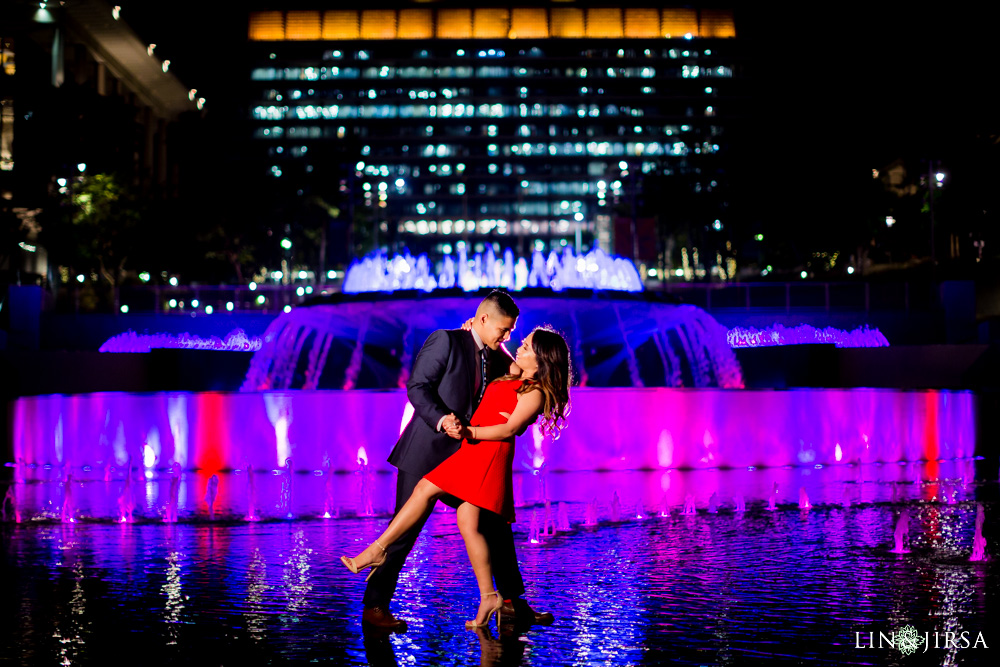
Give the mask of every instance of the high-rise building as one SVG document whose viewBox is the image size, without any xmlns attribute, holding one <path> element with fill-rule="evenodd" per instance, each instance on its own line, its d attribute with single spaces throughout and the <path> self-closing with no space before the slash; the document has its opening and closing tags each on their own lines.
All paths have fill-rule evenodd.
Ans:
<svg viewBox="0 0 1000 667">
<path fill-rule="evenodd" d="M 682 264 L 675 235 L 719 231 L 726 225 L 729 125 L 739 111 L 737 29 L 732 11 L 659 6 L 613 7 L 606 3 L 556 1 L 529 6 L 444 2 L 374 2 L 361 9 L 319 8 L 252 12 L 249 19 L 252 136 L 259 148 L 257 170 L 288 198 L 320 196 L 348 219 L 346 244 L 365 250 L 375 247 L 441 256 L 464 243 L 469 250 L 510 247 L 522 253 L 570 246 L 582 251 L 596 246 L 664 270 Z"/>
</svg>

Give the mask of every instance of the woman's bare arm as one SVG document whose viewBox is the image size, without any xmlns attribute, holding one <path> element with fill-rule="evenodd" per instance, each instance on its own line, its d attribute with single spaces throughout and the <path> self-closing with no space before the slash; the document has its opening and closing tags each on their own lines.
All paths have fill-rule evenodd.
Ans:
<svg viewBox="0 0 1000 667">
<path fill-rule="evenodd" d="M 538 390 L 531 390 L 518 396 L 518 402 L 513 412 L 506 423 L 492 426 L 483 426 L 463 427 L 461 435 L 467 439 L 484 440 L 503 440 L 512 436 L 521 434 L 537 417 L 542 412 L 543 400 L 542 392 Z"/>
</svg>

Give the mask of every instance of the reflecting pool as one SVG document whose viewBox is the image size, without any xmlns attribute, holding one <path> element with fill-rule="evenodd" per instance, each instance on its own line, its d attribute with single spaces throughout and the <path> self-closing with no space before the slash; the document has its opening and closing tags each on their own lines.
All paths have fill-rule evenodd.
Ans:
<svg viewBox="0 0 1000 667">
<path fill-rule="evenodd" d="M 581 665 L 818 663 L 823 664 L 977 664 L 995 656 L 1000 581 L 995 561 L 970 562 L 977 509 L 983 506 L 989 551 L 997 531 L 997 462 L 967 459 L 923 463 L 683 471 L 516 474 L 518 517 L 515 532 L 530 603 L 555 615 L 555 624 L 476 634 L 462 627 L 477 605 L 474 581 L 451 511 L 435 511 L 405 568 L 393 609 L 410 624 L 406 635 L 364 633 L 360 620 L 363 577 L 349 574 L 337 556 L 356 552 L 384 528 L 394 480 L 392 474 L 255 473 L 258 521 L 247 521 L 250 490 L 246 471 L 218 474 L 217 494 L 206 496 L 212 476 L 195 472 L 142 474 L 128 480 L 96 470 L 65 480 L 57 469 L 29 468 L 22 483 L 12 484 L 22 523 L 15 523 L 11 501 L 5 503 L 0 571 L 6 590 L 0 610 L 0 656 L 13 664 L 254 664 L 317 662 L 340 665 L 468 664 Z M 908 626 L 929 642 L 910 657 L 880 642 Z M 135 504 L 131 523 L 119 523 L 119 501 L 127 484 Z M 896 526 L 904 513 L 910 522 L 902 538 L 909 553 L 893 553 Z"/>
</svg>

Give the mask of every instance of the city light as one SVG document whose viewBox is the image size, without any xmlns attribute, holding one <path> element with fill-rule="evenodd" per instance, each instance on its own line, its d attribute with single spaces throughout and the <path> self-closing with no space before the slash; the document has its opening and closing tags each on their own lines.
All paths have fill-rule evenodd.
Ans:
<svg viewBox="0 0 1000 667">
<path fill-rule="evenodd" d="M 85 277 L 83 274 L 79 274 L 75 277 L 78 283 L 82 283 L 85 281 Z"/>
<path fill-rule="evenodd" d="M 300 270 L 298 273 L 298 277 L 300 280 L 304 280 L 308 278 L 308 274 L 305 270 Z"/>
<path fill-rule="evenodd" d="M 333 270 L 329 270 L 327 273 L 327 279 L 332 280 L 336 278 L 337 274 L 337 272 Z"/>
<path fill-rule="evenodd" d="M 190 303 L 192 308 L 198 308 L 200 303 L 198 299 L 192 299 Z"/>
<path fill-rule="evenodd" d="M 61 178 L 57 179 L 57 184 L 61 187 L 65 187 L 67 184 L 68 180 L 64 178 Z"/>
<path fill-rule="evenodd" d="M 86 163 L 81 162 L 77 164 L 77 168 L 80 173 L 81 173 L 85 172 L 87 167 Z"/>
<path fill-rule="evenodd" d="M 226 310 L 230 312 L 234 311 L 234 302 L 230 301 L 226 303 Z"/>
<path fill-rule="evenodd" d="M 283 249 L 287 250 L 291 249 L 292 245 L 292 243 L 290 239 L 286 237 L 281 240 L 280 245 Z"/>
<path fill-rule="evenodd" d="M 124 304 L 120 306 L 120 312 L 124 314 L 126 314 L 130 311 L 128 305 Z"/>
<path fill-rule="evenodd" d="M 176 287 L 178 284 L 178 280 L 176 276 L 172 276 L 169 280 L 169 284 L 172 286 Z"/>
<path fill-rule="evenodd" d="M 723 226 L 720 220 L 716 219 L 712 224 L 712 228 L 717 231 L 721 231 L 723 227 Z"/>
<path fill-rule="evenodd" d="M 170 299 L 168 303 L 169 307 L 172 308 L 176 308 L 177 306 L 177 300 L 175 299 Z"/>
<path fill-rule="evenodd" d="M 808 276 L 808 275 L 807 271 L 804 270 L 800 272 L 800 276 L 802 279 L 806 279 Z"/>
<path fill-rule="evenodd" d="M 248 286 L 250 291 L 255 291 L 257 288 L 257 283 L 253 281 L 251 281 Z"/>
<path fill-rule="evenodd" d="M 211 313 L 212 315 L 214 308 L 210 305 L 206 305 L 205 308 L 205 313 L 210 315 Z"/>
<path fill-rule="evenodd" d="M 266 300 L 264 295 L 262 294 L 256 298 L 256 302 L 259 306 L 264 304 Z"/>
<path fill-rule="evenodd" d="M 935 174 L 936 181 L 939 183 L 943 182 L 945 178 L 945 174 L 941 172 L 939 172 Z"/>
<path fill-rule="evenodd" d="M 756 241 L 763 241 L 764 237 L 764 235 L 762 234 L 757 234 L 755 237 Z"/>
<path fill-rule="evenodd" d="M 139 277 L 142 282 L 148 282 L 150 281 L 151 277 L 150 273 L 144 271 L 139 274 Z"/>
<path fill-rule="evenodd" d="M 854 267 L 849 266 L 848 268 L 847 266 L 847 272 L 850 276 L 851 275 L 854 273 Z"/>
<path fill-rule="evenodd" d="M 286 305 L 283 309 L 283 312 L 287 313 L 291 311 L 292 307 L 290 305 Z"/>
<path fill-rule="evenodd" d="M 896 221 L 894 217 L 892 216 L 886 216 L 885 219 L 886 226 L 891 228 L 895 223 Z"/>
</svg>

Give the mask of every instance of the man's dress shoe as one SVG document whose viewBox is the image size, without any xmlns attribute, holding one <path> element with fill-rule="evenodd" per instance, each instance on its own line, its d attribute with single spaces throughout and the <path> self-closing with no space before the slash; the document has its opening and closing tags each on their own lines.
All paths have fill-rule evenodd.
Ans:
<svg viewBox="0 0 1000 667">
<path fill-rule="evenodd" d="M 366 607 L 363 612 L 362 622 L 370 626 L 394 632 L 407 632 L 407 625 L 405 621 L 394 617 L 388 610 L 377 606 L 372 607 Z"/>
<path fill-rule="evenodd" d="M 501 618 L 506 622 L 508 618 L 513 622 L 518 623 L 546 625 L 551 625 L 554 621 L 554 617 L 552 613 L 548 612 L 538 612 L 534 610 L 528 605 L 526 601 L 520 598 L 516 598 L 512 600 L 505 600 L 501 609 Z"/>
</svg>

